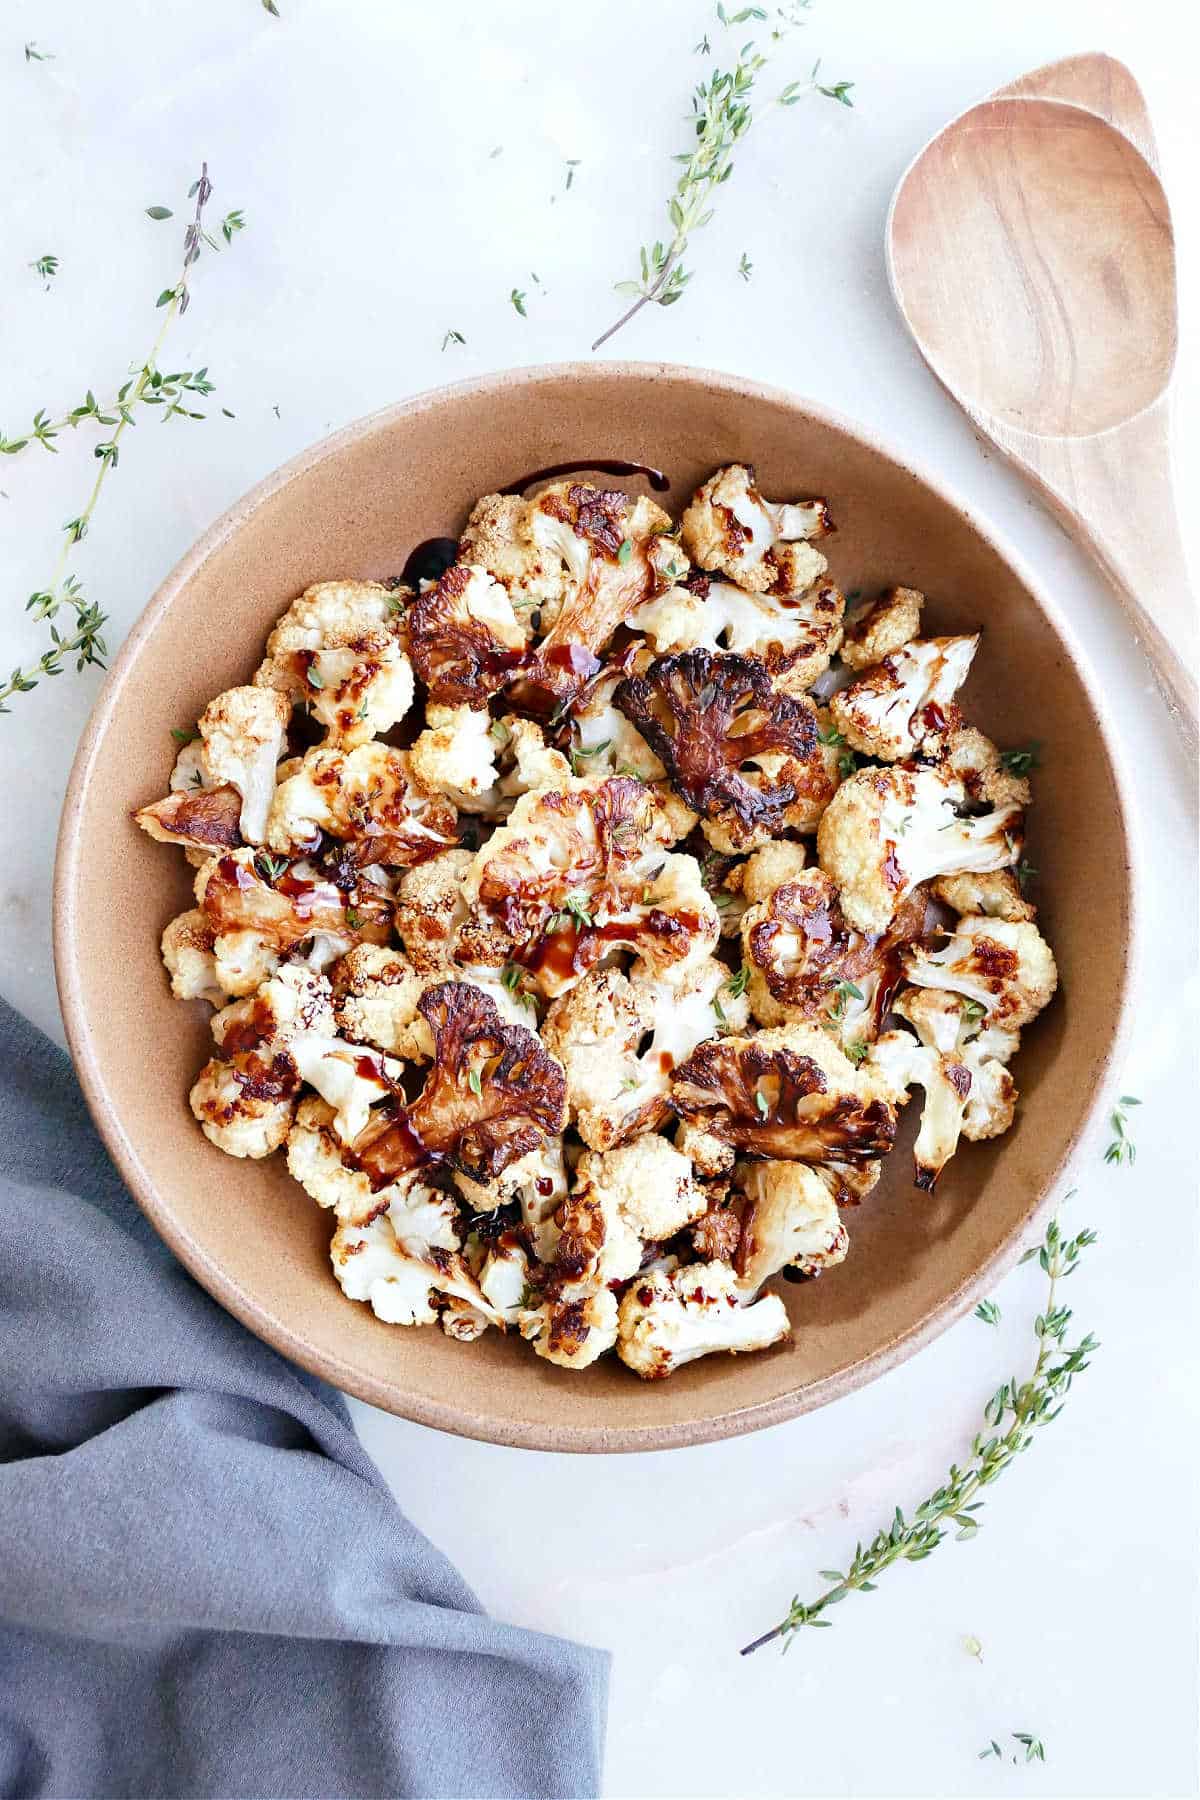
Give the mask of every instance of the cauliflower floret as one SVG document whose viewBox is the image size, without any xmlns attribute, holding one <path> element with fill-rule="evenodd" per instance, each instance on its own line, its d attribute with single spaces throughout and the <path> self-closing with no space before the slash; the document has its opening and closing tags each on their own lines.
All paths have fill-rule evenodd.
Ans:
<svg viewBox="0 0 1200 1800">
<path fill-rule="evenodd" d="M 842 662 L 852 669 L 858 670 L 880 661 L 916 637 L 919 631 L 924 595 L 916 589 L 895 587 L 885 590 L 876 600 L 847 621 L 840 651 Z"/>
<path fill-rule="evenodd" d="M 395 915 L 396 928 L 414 969 L 421 974 L 438 974 L 453 968 L 454 948 L 458 928 L 468 917 L 468 905 L 463 892 L 463 882 L 476 857 L 470 850 L 459 848 L 443 851 L 407 871 L 401 879 Z"/>
<path fill-rule="evenodd" d="M 531 504 L 530 529 L 546 558 L 555 553 L 562 557 L 566 578 L 562 602 L 527 671 L 529 680 L 565 703 L 600 669 L 600 654 L 614 633 L 643 602 L 663 592 L 688 573 L 688 560 L 671 534 L 673 527 L 669 516 L 650 499 L 563 481 L 542 491 Z"/>
<path fill-rule="evenodd" d="M 644 632 L 660 654 L 699 649 L 754 657 L 765 665 L 776 690 L 793 695 L 803 694 L 827 668 L 841 641 L 844 597 L 831 582 L 820 582 L 802 594 L 755 594 L 696 572 L 684 587 L 674 589 L 638 609 L 629 619 L 630 628 Z"/>
<path fill-rule="evenodd" d="M 735 1180 L 747 1198 L 734 1264 L 740 1294 L 752 1298 L 770 1277 L 789 1266 L 805 1276 L 815 1276 L 845 1259 L 850 1241 L 830 1188 L 817 1171 L 800 1162 L 774 1161 L 738 1165 Z"/>
<path fill-rule="evenodd" d="M 851 929 L 843 914 L 835 884 L 824 870 L 804 868 L 747 910 L 742 919 L 743 962 L 751 1011 L 760 1023 L 771 1027 L 793 1020 L 814 1019 L 833 1033 L 846 1051 L 862 1056 L 867 1043 L 875 1037 L 896 984 L 896 950 L 923 934 L 925 910 L 924 890 L 917 890 L 902 903 L 885 933 L 867 936 Z M 763 880 L 757 873 L 753 880 L 757 891 Z"/>
<path fill-rule="evenodd" d="M 910 1087 L 922 1086 L 926 1097 L 914 1150 L 915 1186 L 930 1191 L 955 1151 L 960 1134 L 981 1138 L 1000 1134 L 1012 1123 L 1017 1094 L 1005 1065 L 1020 1043 L 1016 1033 L 992 1029 L 984 1037 L 958 997 L 943 991 L 907 989 L 897 1000 L 893 1010 L 916 1028 L 917 1038 L 899 1029 L 883 1034 L 871 1048 L 865 1067 L 894 1106 L 906 1104 Z M 965 1132 L 967 1112 L 974 1096 L 972 1128 Z"/>
<path fill-rule="evenodd" d="M 271 849 L 281 854 L 315 848 L 323 831 L 349 844 L 355 865 L 407 866 L 456 843 L 457 821 L 453 805 L 420 777 L 409 753 L 381 743 L 367 743 L 349 752 L 322 747 L 306 752 L 299 771 L 280 783 L 271 802 L 266 838 Z"/>
<path fill-rule="evenodd" d="M 1011 866 L 1019 857 L 1023 838 L 1023 816 L 1019 806 L 1006 806 L 977 817 L 960 816 L 969 799 L 965 785 L 945 768 L 915 769 L 862 769 L 842 784 L 819 822 L 818 843 L 819 863 L 838 885 L 843 913 L 857 930 L 877 933 L 886 929 L 902 900 L 921 882 L 941 874 L 989 871 Z"/>
<path fill-rule="evenodd" d="M 363 944 L 356 947 L 334 965 L 330 972 L 338 1028 L 354 1041 L 370 1044 L 409 1061 L 428 1061 L 433 1053 L 432 1035 L 427 1023 L 417 1010 L 417 1002 L 432 978 L 417 974 L 403 953 L 376 945 Z"/>
<path fill-rule="evenodd" d="M 351 748 L 387 731 L 407 715 L 414 693 L 412 666 L 405 652 L 404 606 L 408 591 L 392 592 L 375 582 L 331 581 L 311 586 L 280 619 L 267 641 L 267 657 L 255 676 L 255 686 L 282 692 L 291 704 L 303 704 L 326 729 L 329 743 Z"/>
<path fill-rule="evenodd" d="M 906 979 L 915 986 L 946 990 L 961 995 L 981 1009 L 991 1023 L 1012 1031 L 1027 1025 L 1048 1003 L 1057 988 L 1057 972 L 1054 955 L 1034 924 L 970 915 L 960 918 L 954 932 L 940 949 L 916 948 L 905 953 L 903 960 Z"/>
<path fill-rule="evenodd" d="M 700 1125 L 681 1118 L 676 1131 L 675 1142 L 677 1148 L 692 1164 L 697 1177 L 716 1179 L 732 1173 L 736 1158 L 735 1147 L 703 1129 Z"/>
<path fill-rule="evenodd" d="M 519 1313 L 519 1326 L 522 1337 L 531 1342 L 537 1355 L 560 1367 L 577 1370 L 588 1366 L 616 1344 L 618 1314 L 616 1298 L 608 1289 L 572 1298 L 553 1298 Z"/>
<path fill-rule="evenodd" d="M 286 695 L 262 687 L 246 686 L 229 690 L 212 700 L 198 719 L 206 766 L 213 784 L 233 786 L 241 796 L 240 835 L 247 843 L 263 843 L 268 813 L 275 789 L 277 765 L 284 750 L 291 709 Z"/>
<path fill-rule="evenodd" d="M 555 787 L 570 779 L 571 769 L 568 760 L 561 752 L 548 745 L 539 726 L 532 721 L 507 713 L 492 724 L 501 746 L 502 761 L 512 761 L 512 768 L 502 776 L 499 784 L 501 795 L 508 799 L 513 799 L 528 791 Z"/>
<path fill-rule="evenodd" d="M 581 776 L 597 779 L 617 773 L 631 774 L 648 783 L 662 782 L 667 772 L 643 737 L 613 703 L 614 692 L 625 674 L 621 665 L 588 689 L 586 702 L 572 711 L 573 741 L 569 753 L 572 770 Z"/>
<path fill-rule="evenodd" d="M 945 766 L 962 782 L 971 801 L 977 804 L 987 804 L 998 809 L 1009 808 L 1023 809 L 1031 803 L 1031 787 L 1027 779 L 1014 773 L 1006 767 L 998 749 L 984 734 L 972 727 L 964 727 L 950 734 L 944 757 Z"/>
<path fill-rule="evenodd" d="M 318 1205 L 332 1210 L 340 1220 L 364 1224 L 387 1205 L 387 1193 L 376 1195 L 365 1173 L 343 1162 L 343 1143 L 334 1128 L 335 1114 L 333 1107 L 317 1095 L 309 1095 L 300 1102 L 287 1137 L 287 1163 L 290 1174 Z"/>
<path fill-rule="evenodd" d="M 729 1037 L 703 1042 L 672 1075 L 672 1106 L 680 1116 L 749 1154 L 815 1163 L 831 1161 L 856 1164 L 886 1155 L 894 1140 L 895 1118 L 876 1078 L 865 1068 L 858 1071 L 825 1031 L 813 1024 L 802 1023 L 760 1032 L 753 1037 Z"/>
<path fill-rule="evenodd" d="M 940 877 L 931 884 L 932 895 L 961 915 L 975 914 L 1016 922 L 1032 920 L 1036 917 L 1036 908 L 1023 897 L 1017 877 L 1010 868 L 981 874 L 960 874 Z"/>
<path fill-rule="evenodd" d="M 663 1379 L 683 1364 L 719 1351 L 741 1353 L 765 1348 L 791 1338 L 787 1311 L 778 1296 L 770 1295 L 745 1306 L 733 1270 L 723 1261 L 687 1265 L 672 1272 L 648 1271 L 631 1285 L 619 1308 L 617 1353 L 621 1360 L 644 1379 Z"/>
<path fill-rule="evenodd" d="M 775 692 L 764 665 L 754 659 L 699 650 L 660 659 L 645 672 L 626 677 L 615 690 L 615 704 L 637 727 L 662 761 L 686 804 L 702 816 L 705 836 L 718 851 L 736 853 L 765 843 L 785 830 L 814 830 L 840 779 L 837 749 L 820 741 L 816 708 L 809 701 Z"/>
<path fill-rule="evenodd" d="M 824 499 L 790 503 L 768 502 L 756 485 L 753 468 L 735 464 L 717 470 L 695 493 L 680 522 L 684 547 L 700 569 L 724 573 L 741 588 L 754 593 L 797 594 L 810 587 L 827 569 L 826 559 L 809 542 L 834 530 Z"/>
<path fill-rule="evenodd" d="M 171 791 L 163 798 L 137 810 L 132 815 L 135 822 L 155 841 L 178 845 L 189 851 L 210 855 L 219 850 L 236 848 L 242 844 L 241 823 L 242 801 L 238 790 L 231 785 L 211 786 L 205 778 L 177 787 L 173 773 Z"/>
<path fill-rule="evenodd" d="M 161 944 L 162 957 L 170 978 L 172 994 L 181 999 L 201 998 L 219 1006 L 225 998 L 225 991 L 219 979 L 213 950 L 214 932 L 202 911 L 195 909 L 184 913 L 169 922 L 162 935 Z"/>
<path fill-rule="evenodd" d="M 488 714 L 465 705 L 450 707 L 431 704 L 426 709 L 427 727 L 416 739 L 409 754 L 414 775 L 429 789 L 444 793 L 458 809 L 475 813 L 488 813 L 495 804 L 497 775 L 496 759 L 499 743 Z"/>
<path fill-rule="evenodd" d="M 491 1246 L 484 1259 L 478 1279 L 480 1288 L 488 1302 L 505 1324 L 518 1324 L 529 1292 L 529 1264 L 525 1253 L 519 1244 L 498 1243 Z"/>
<path fill-rule="evenodd" d="M 505 1169 L 489 1184 L 480 1183 L 459 1171 L 454 1172 L 455 1185 L 468 1204 L 478 1213 L 487 1212 L 517 1202 L 521 1208 L 522 1222 L 531 1239 L 537 1259 L 544 1264 L 552 1259 L 559 1238 L 560 1228 L 556 1215 L 568 1193 L 568 1174 L 561 1139 L 555 1138 L 529 1152 Z"/>
<path fill-rule="evenodd" d="M 674 823 L 655 792 L 631 777 L 614 777 L 597 784 L 575 781 L 520 797 L 510 818 L 478 852 L 463 884 L 462 898 L 468 916 L 457 932 L 456 955 L 461 962 L 496 967 L 510 962 L 523 964 L 541 992 L 549 998 L 563 992 L 619 944 L 635 950 L 657 974 L 675 979 L 716 945 L 720 921 L 693 857 L 663 854 L 663 845 L 674 836 Z"/>
<path fill-rule="evenodd" d="M 367 1302 L 383 1322 L 405 1325 L 434 1323 L 438 1307 L 447 1301 L 463 1303 L 493 1323 L 502 1322 L 458 1253 L 434 1246 L 420 1251 L 417 1237 L 403 1238 L 403 1226 L 389 1209 L 364 1224 L 340 1224 L 331 1242 L 331 1258 L 336 1278 L 348 1298 Z"/>
<path fill-rule="evenodd" d="M 536 510 L 536 505 L 518 495 L 485 495 L 476 503 L 459 544 L 461 561 L 483 569 L 505 588 L 519 621 L 534 630 L 534 616 L 540 613 L 537 629 L 554 623 L 566 587 L 567 570 L 557 534 L 544 528 L 559 524 Z"/>
<path fill-rule="evenodd" d="M 334 959 L 360 941 L 384 942 L 390 933 L 391 905 L 385 891 L 367 877 L 340 888 L 306 863 L 278 862 L 266 853 L 246 848 L 206 860 L 197 873 L 195 888 L 197 902 L 212 930 L 216 979 L 227 994 L 243 995 L 252 992 L 277 968 L 280 957 L 307 939 L 313 939 L 312 963 Z"/>
<path fill-rule="evenodd" d="M 576 1196 L 589 1195 L 599 1199 L 608 1218 L 614 1207 L 621 1223 L 635 1240 L 637 1255 L 631 1266 L 605 1273 L 605 1280 L 623 1279 L 636 1272 L 641 1260 L 641 1242 L 665 1242 L 708 1210 L 708 1197 L 694 1181 L 690 1160 L 662 1136 L 650 1132 L 625 1145 L 600 1153 L 585 1150 L 577 1169 Z"/>
<path fill-rule="evenodd" d="M 596 969 L 551 1005 L 543 1025 L 543 1041 L 564 1064 L 571 1117 L 586 1145 L 603 1150 L 660 1125 L 667 1116 L 670 1074 L 702 1041 L 724 1029 L 743 1030 L 748 1020 L 747 1002 L 724 965 L 707 956 L 690 967 L 677 985 L 655 979 L 645 968 L 636 968 L 630 977 L 614 969 Z"/>
<path fill-rule="evenodd" d="M 980 640 L 979 634 L 910 641 L 832 696 L 829 709 L 836 727 L 853 749 L 888 762 L 939 754 L 949 733 L 961 725 L 961 714 L 953 698 L 967 677 Z"/>
<path fill-rule="evenodd" d="M 749 905 L 768 900 L 773 892 L 802 873 L 806 867 L 807 855 L 804 844 L 783 840 L 775 840 L 757 849 L 741 867 L 740 890 Z"/>
<path fill-rule="evenodd" d="M 404 1174 L 435 1160 L 488 1185 L 508 1166 L 561 1132 L 565 1119 L 565 1079 L 561 1065 L 547 1053 L 537 1036 L 523 1027 L 505 1024 L 491 998 L 467 982 L 446 981 L 425 991 L 417 1007 L 434 1034 L 434 1059 L 419 1097 L 407 1105 L 392 1104 L 378 1113 L 365 1137 L 355 1143 L 355 1155 L 377 1190 Z"/>
<path fill-rule="evenodd" d="M 239 1058 L 232 1061 L 210 1060 L 202 1069 L 189 1095 L 191 1109 L 209 1142 L 232 1157 L 260 1159 L 272 1154 L 286 1140 L 294 1112 L 299 1081 L 294 1068 L 284 1057 L 278 1067 L 267 1065 L 257 1058 Z"/>
<path fill-rule="evenodd" d="M 509 685 L 527 663 L 526 637 L 504 588 L 484 568 L 467 563 L 455 563 L 430 590 L 421 594 L 408 611 L 408 626 L 412 659 L 435 704 L 486 709 L 488 697 Z"/>
<path fill-rule="evenodd" d="M 372 1104 L 389 1094 L 391 1081 L 399 1076 L 400 1068 L 376 1052 L 338 1038 L 329 981 L 302 963 L 288 963 L 252 997 L 235 1001 L 215 1014 L 211 1022 L 214 1039 L 239 1068 L 244 1065 L 255 1072 L 268 1062 L 275 1072 L 287 1064 L 301 1080 L 308 1082 L 335 1110 L 335 1126 L 343 1141 L 352 1142 L 366 1126 Z"/>
</svg>

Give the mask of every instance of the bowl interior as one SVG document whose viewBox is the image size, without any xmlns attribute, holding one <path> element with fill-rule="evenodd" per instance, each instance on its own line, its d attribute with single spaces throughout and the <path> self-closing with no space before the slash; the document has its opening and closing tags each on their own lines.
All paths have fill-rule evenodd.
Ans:
<svg viewBox="0 0 1200 1800">
<path fill-rule="evenodd" d="M 1076 660 L 1029 586 L 964 511 L 878 447 L 784 395 L 724 377 L 648 366 L 591 365 L 497 377 L 416 400 L 339 434 L 279 472 L 217 525 L 166 582 L 121 653 L 80 749 L 62 826 L 55 923 L 60 988 L 70 1040 L 93 1111 L 141 1205 L 196 1276 L 250 1326 L 298 1361 L 375 1404 L 433 1425 L 504 1442 L 561 1449 L 651 1448 L 704 1440 L 783 1419 L 860 1385 L 949 1323 L 999 1272 L 1046 1195 L 1097 1097 L 1122 1011 L 1131 916 L 1125 825 L 1108 746 Z M 328 1267 L 329 1220 L 290 1179 L 280 1157 L 263 1164 L 230 1161 L 204 1141 L 187 1108 L 188 1088 L 209 1052 L 208 1007 L 170 998 L 157 950 L 162 925 L 192 902 L 184 859 L 134 828 L 129 812 L 164 792 L 175 751 L 169 729 L 193 721 L 212 694 L 251 676 L 272 621 L 301 589 L 322 578 L 392 576 L 420 540 L 458 532 L 474 499 L 549 464 L 592 457 L 646 463 L 669 473 L 673 510 L 718 463 L 752 460 L 770 496 L 826 495 L 839 529 L 828 545 L 833 576 L 849 591 L 902 582 L 928 592 L 925 630 L 985 632 L 963 702 L 969 717 L 1002 745 L 1043 741 L 1029 840 L 1043 927 L 1059 958 L 1061 993 L 1027 1036 L 1015 1069 L 1022 1096 L 1015 1129 L 992 1144 L 963 1145 L 932 1197 L 913 1190 L 909 1153 L 918 1099 L 875 1195 L 848 1216 L 851 1256 L 821 1281 L 782 1287 L 796 1330 L 792 1345 L 752 1357 L 706 1359 L 663 1383 L 643 1384 L 611 1359 L 582 1374 L 558 1371 L 494 1332 L 467 1348 L 434 1330 L 389 1328 L 340 1295 Z"/>
</svg>

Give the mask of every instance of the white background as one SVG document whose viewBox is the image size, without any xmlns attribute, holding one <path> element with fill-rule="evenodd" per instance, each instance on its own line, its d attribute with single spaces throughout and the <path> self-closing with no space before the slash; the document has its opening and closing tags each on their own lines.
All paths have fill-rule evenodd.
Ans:
<svg viewBox="0 0 1200 1800">
<path fill-rule="evenodd" d="M 1195 1229 L 1196 998 L 1193 863 L 1180 766 L 1148 678 L 1107 589 L 929 378 L 893 313 L 882 268 L 882 224 L 892 184 L 924 139 L 957 110 L 1025 70 L 1069 52 L 1103 47 L 1130 63 L 1149 96 L 1179 230 L 1184 316 L 1194 322 L 1198 251 L 1196 55 L 1172 0 L 822 1 L 766 90 L 824 60 L 824 79 L 854 79 L 854 112 L 817 98 L 762 118 L 691 257 L 697 275 L 682 305 L 643 313 L 611 352 L 721 367 L 802 391 L 878 429 L 947 479 L 1033 561 L 1088 645 L 1141 801 L 1146 947 L 1135 1038 L 1120 1088 L 1141 1095 L 1134 1169 L 1106 1169 L 1102 1122 L 1078 1159 L 1070 1221 L 1103 1232 L 1069 1296 L 1104 1346 L 1062 1418 L 992 1495 L 983 1532 L 833 1613 L 836 1628 L 740 1663 L 734 1651 L 902 1504 L 912 1505 L 967 1443 L 984 1398 L 1024 1355 L 1041 1282 L 1025 1268 L 1004 1284 L 1000 1332 L 968 1318 L 917 1360 L 827 1412 L 746 1440 L 665 1455 L 580 1461 L 459 1442 L 356 1406 L 359 1425 L 405 1507 L 458 1562 L 499 1616 L 611 1646 L 615 1653 L 607 1774 L 610 1794 L 1174 1794 L 1194 1791 L 1196 1462 Z M 129 440 L 77 566 L 121 639 L 156 584 L 208 523 L 264 473 L 330 429 L 421 388 L 497 367 L 580 356 L 615 311 L 611 282 L 632 273 L 637 243 L 656 234 L 690 88 L 708 66 L 690 50 L 707 27 L 716 49 L 733 43 L 700 0 L 603 0 L 603 4 L 282 0 L 278 21 L 253 0 L 183 4 L 9 0 L 0 34 L 6 172 L 0 204 L 0 425 L 14 436 L 32 412 L 115 387 L 155 336 L 154 296 L 175 279 L 181 221 L 150 223 L 145 206 L 182 203 L 202 155 L 214 179 L 213 213 L 242 206 L 250 227 L 230 253 L 200 262 L 191 311 L 172 334 L 169 365 L 208 364 L 219 390 L 206 423 L 142 424 Z M 70 757 L 100 679 L 92 672 L 43 686 L 1 724 L 0 986 L 20 1006 L 58 1033 L 47 932 L 52 846 Z M 0 462 L 4 571 L 0 665 L 42 649 L 20 606 L 48 578 L 57 526 L 79 508 L 94 468 L 83 440 Z M 1179 379 L 1180 495 L 1200 487 L 1195 349 Z M 986 1742 L 1019 1729 L 1044 1737 L 1045 1768 L 976 1760 Z M 48 293 L 26 264 L 49 250 L 63 265 Z M 25 65 L 21 44 L 34 37 L 57 60 Z M 513 286 L 528 290 L 526 320 L 507 301 Z M 440 350 L 451 327 L 467 345 Z"/>
</svg>

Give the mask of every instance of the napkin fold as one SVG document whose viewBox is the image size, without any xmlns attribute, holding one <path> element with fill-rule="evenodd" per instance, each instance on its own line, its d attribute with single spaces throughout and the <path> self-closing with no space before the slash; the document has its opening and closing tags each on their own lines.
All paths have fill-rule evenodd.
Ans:
<svg viewBox="0 0 1200 1800">
<path fill-rule="evenodd" d="M 6 1796 L 589 1796 L 598 1792 L 609 1668 L 605 1653 L 493 1622 L 444 1556 L 405 1518 L 354 1434 L 341 1396 L 258 1341 L 208 1297 L 155 1235 L 128 1196 L 91 1123 L 67 1057 L 0 1001 L 0 1793 Z"/>
</svg>

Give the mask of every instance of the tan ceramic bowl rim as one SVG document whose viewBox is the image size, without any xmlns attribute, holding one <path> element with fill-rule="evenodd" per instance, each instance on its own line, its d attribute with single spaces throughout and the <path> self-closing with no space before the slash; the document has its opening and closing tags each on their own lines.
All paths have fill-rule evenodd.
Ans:
<svg viewBox="0 0 1200 1800">
<path fill-rule="evenodd" d="M 433 389 L 364 417 L 311 446 L 266 477 L 215 522 L 162 582 L 126 639 L 108 675 L 75 755 L 61 819 L 54 875 L 53 932 L 56 977 L 68 1043 L 92 1117 L 127 1184 L 156 1230 L 199 1282 L 242 1323 L 293 1362 L 367 1402 L 427 1426 L 491 1442 L 547 1451 L 600 1452 L 669 1449 L 740 1435 L 793 1418 L 860 1388 L 922 1349 L 992 1289 L 1014 1263 L 1037 1223 L 1050 1211 L 1067 1165 L 1105 1101 L 1115 1064 L 1128 1036 L 1131 992 L 1140 955 L 1140 916 L 1129 788 L 1095 679 L 1071 625 L 1020 555 L 945 483 L 885 441 L 832 411 L 788 392 L 728 374 L 671 363 L 599 362 L 540 365 L 504 371 Z M 831 1377 L 746 1408 L 651 1431 L 500 1421 L 440 1400 L 400 1394 L 397 1384 L 313 1348 L 260 1306 L 254 1295 L 225 1272 L 178 1222 L 153 1185 L 110 1099 L 83 1004 L 74 935 L 74 894 L 81 876 L 78 825 L 89 768 L 121 701 L 140 648 L 197 570 L 259 507 L 316 464 L 397 418 L 439 407 L 455 397 L 597 376 L 678 382 L 784 407 L 843 432 L 904 470 L 958 513 L 1020 580 L 1055 630 L 1080 679 L 1111 767 L 1129 857 L 1129 944 L 1113 1030 L 1090 1105 L 1033 1202 L 993 1254 L 901 1336 Z"/>
</svg>

